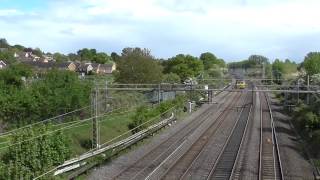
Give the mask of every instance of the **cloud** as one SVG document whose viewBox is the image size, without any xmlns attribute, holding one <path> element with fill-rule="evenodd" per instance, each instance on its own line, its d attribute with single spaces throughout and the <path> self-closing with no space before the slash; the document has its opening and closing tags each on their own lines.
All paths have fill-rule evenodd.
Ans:
<svg viewBox="0 0 320 180">
<path fill-rule="evenodd" d="M 320 12 L 316 9 L 320 6 L 320 1 L 310 0 L 263 0 L 259 1 L 249 0 L 228 0 L 224 1 L 212 0 L 141 0 L 137 1 L 129 0 L 81 0 L 76 3 L 70 0 L 49 0 L 47 8 L 33 12 L 23 11 L 15 9 L 0 9 L 0 20 L 1 36 L 4 36 L 11 42 L 40 47 L 47 51 L 55 51 L 70 52 L 82 47 L 88 47 L 106 51 L 118 51 L 127 46 L 138 46 L 151 48 L 155 55 L 159 57 L 169 57 L 179 53 L 186 53 L 197 55 L 205 51 L 212 51 L 220 57 L 228 59 L 243 59 L 254 53 L 268 56 L 272 58 L 278 57 L 283 58 L 289 57 L 299 60 L 310 50 L 316 50 L 318 45 L 313 42 L 320 31 L 320 24 L 315 21 L 320 18 Z M 304 42 L 304 47 L 299 47 L 299 42 Z"/>
</svg>

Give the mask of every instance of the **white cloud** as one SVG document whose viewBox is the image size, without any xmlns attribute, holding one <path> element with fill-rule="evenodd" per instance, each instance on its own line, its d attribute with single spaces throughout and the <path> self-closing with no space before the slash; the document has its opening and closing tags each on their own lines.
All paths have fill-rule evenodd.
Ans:
<svg viewBox="0 0 320 180">
<path fill-rule="evenodd" d="M 0 19 L 1 36 L 7 37 L 9 41 L 20 42 L 32 46 L 42 47 L 46 50 L 61 51 L 65 52 L 89 45 L 95 48 L 109 51 L 120 50 L 121 46 L 143 46 L 151 49 L 159 56 L 168 57 L 182 52 L 197 55 L 204 51 L 212 51 L 225 58 L 240 59 L 247 57 L 252 53 L 258 53 L 273 57 L 285 55 L 298 59 L 304 56 L 307 47 L 299 49 L 293 43 L 306 40 L 311 42 L 313 35 L 320 34 L 320 24 L 316 22 L 320 17 L 320 11 L 316 8 L 320 6 L 320 2 L 315 0 L 284 0 L 280 1 L 272 0 L 255 1 L 251 0 L 237 0 L 217 1 L 201 0 L 197 1 L 189 0 L 96 0 L 83 0 L 75 4 L 73 1 L 50 1 L 49 8 L 35 13 L 18 11 L 13 9 L 5 10 L 0 10 L 0 17 L 12 18 L 17 23 L 13 23 Z M 309 43 L 310 50 L 319 49 L 315 43 Z M 29 14 L 28 18 L 24 18 L 25 14 Z M 104 41 L 110 44 L 102 45 Z M 300 52 L 291 52 L 292 50 Z"/>
<path fill-rule="evenodd" d="M 21 15 L 24 14 L 20 11 L 16 9 L 0 9 L 0 17 L 10 16 L 17 15 Z"/>
</svg>

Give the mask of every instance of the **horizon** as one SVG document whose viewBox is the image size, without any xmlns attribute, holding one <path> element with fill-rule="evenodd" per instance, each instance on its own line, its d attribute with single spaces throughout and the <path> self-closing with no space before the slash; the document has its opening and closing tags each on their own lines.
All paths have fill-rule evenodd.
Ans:
<svg viewBox="0 0 320 180">
<path fill-rule="evenodd" d="M 268 57 L 271 62 L 276 58 L 283 60 L 287 58 L 296 62 L 300 63 L 308 52 L 319 51 L 320 26 L 312 20 L 320 18 L 320 12 L 316 10 L 320 6 L 320 1 L 310 0 L 306 1 L 298 0 L 291 1 L 287 0 L 273 1 L 262 0 L 258 2 L 253 0 L 228 0 L 223 2 L 203 0 L 197 2 L 176 0 L 172 1 L 149 0 L 135 1 L 123 0 L 119 1 L 97 0 L 92 1 L 82 0 L 75 4 L 71 1 L 36 0 L 24 1 L 0 0 L 0 26 L 2 30 L 1 37 L 6 38 L 9 44 L 20 44 L 24 46 L 34 48 L 39 47 L 42 51 L 49 52 L 74 53 L 81 48 L 92 48 L 108 53 L 115 52 L 120 53 L 124 47 L 138 47 L 150 49 L 153 56 L 166 59 L 179 54 L 188 54 L 199 57 L 201 53 L 210 52 L 228 62 L 244 60 L 254 53 Z"/>
</svg>

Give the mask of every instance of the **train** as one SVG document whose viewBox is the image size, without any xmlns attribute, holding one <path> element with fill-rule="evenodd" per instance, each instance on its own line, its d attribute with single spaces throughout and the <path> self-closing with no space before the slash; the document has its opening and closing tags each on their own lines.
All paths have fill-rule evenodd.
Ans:
<svg viewBox="0 0 320 180">
<path fill-rule="evenodd" d="M 243 80 L 237 80 L 236 83 L 236 88 L 239 89 L 245 89 L 247 86 L 245 81 Z"/>
</svg>

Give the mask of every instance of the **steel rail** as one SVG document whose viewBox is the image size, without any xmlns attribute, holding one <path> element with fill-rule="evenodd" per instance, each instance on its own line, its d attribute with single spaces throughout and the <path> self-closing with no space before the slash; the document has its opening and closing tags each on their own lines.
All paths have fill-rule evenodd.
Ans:
<svg viewBox="0 0 320 180">
<path fill-rule="evenodd" d="M 210 171 L 210 172 L 206 178 L 207 179 L 215 179 L 219 177 L 214 178 L 215 177 L 213 177 L 215 173 L 219 173 L 219 175 L 217 175 L 223 179 L 227 178 L 228 179 L 231 177 L 233 170 L 235 166 L 237 157 L 239 153 L 240 148 L 243 141 L 245 132 L 251 112 L 252 107 L 251 103 L 249 107 L 244 107 L 241 112 L 232 130 L 219 155 L 216 160 L 216 162 Z M 243 114 L 245 108 L 249 108 L 247 117 L 245 121 L 241 121 L 242 116 L 246 116 L 246 114 Z M 239 130 L 239 126 L 244 125 L 238 123 L 245 123 L 244 126 L 242 134 L 241 131 L 241 127 Z M 236 144 L 238 140 L 239 146 L 237 149 L 232 149 Z M 229 161 L 232 156 L 236 157 L 233 161 Z M 220 172 L 215 171 L 220 168 L 224 169 Z M 227 157 L 227 162 L 226 160 Z"/>
<path fill-rule="evenodd" d="M 275 149 L 277 157 L 277 161 L 276 161 L 279 165 L 279 171 L 280 179 L 283 180 L 285 179 L 283 174 L 283 170 L 282 165 L 280 152 L 279 147 L 277 135 L 276 129 L 273 116 L 272 113 L 272 109 L 270 104 L 269 99 L 267 94 L 264 94 L 266 98 L 267 103 L 269 111 L 272 124 L 271 124 L 273 131 L 273 136 L 275 144 Z"/>
<path fill-rule="evenodd" d="M 208 128 L 207 126 L 204 132 L 203 132 L 196 138 L 197 140 L 190 144 L 190 146 L 185 152 L 181 154 L 181 151 L 180 153 L 177 160 L 168 166 L 166 166 L 164 173 L 160 175 L 160 179 L 163 178 L 164 178 L 169 175 L 170 171 L 172 172 L 173 170 L 172 168 L 178 166 L 176 165 L 180 162 L 185 163 L 183 162 L 182 162 L 182 158 L 185 157 L 190 156 L 189 152 L 193 156 L 197 157 L 201 152 L 203 148 L 202 148 L 198 151 L 196 151 L 196 154 L 195 154 L 191 153 L 194 146 L 194 148 L 199 147 L 203 147 L 208 143 L 210 138 L 208 137 L 212 137 L 216 132 L 222 124 L 222 123 L 227 115 L 226 113 L 228 108 L 233 106 L 233 105 L 237 103 L 240 98 L 242 94 L 241 94 L 238 96 L 233 97 L 237 100 L 231 102 L 231 104 L 227 104 L 229 105 L 220 113 L 216 119 L 219 120 L 214 123 L 212 123 Z M 205 136 L 206 136 L 203 141 L 196 141 Z M 189 162 L 186 168 L 187 170 L 192 162 Z M 215 126 L 217 126 L 213 129 L 211 128 Z M 185 172 L 182 172 L 182 176 L 183 174 Z M 196 143 L 200 143 L 201 144 L 196 144 Z"/>
<path fill-rule="evenodd" d="M 243 147 L 243 143 L 245 138 L 245 134 L 247 133 L 248 126 L 250 119 L 252 111 L 253 105 L 251 105 L 250 108 L 248 117 L 244 131 L 243 135 L 242 136 L 239 148 L 237 152 L 236 158 L 233 166 L 229 180 L 230 180 L 234 179 L 235 173 L 237 167 L 236 166 L 239 160 L 240 151 L 241 151 Z"/>
<path fill-rule="evenodd" d="M 271 107 L 268 98 L 267 94 L 264 93 L 259 97 L 265 99 L 266 107 L 267 107 L 270 120 L 271 135 L 272 141 L 272 157 L 273 165 L 272 174 L 274 175 L 274 179 L 278 179 L 284 180 L 283 172 L 279 147 L 274 124 Z M 264 109 L 263 106 L 263 102 L 262 100 L 260 105 L 261 111 L 261 117 L 260 115 L 261 121 L 260 142 L 259 163 L 259 171 L 258 180 L 262 180 L 264 175 L 264 172 L 268 172 L 268 169 L 265 168 L 264 159 L 266 158 L 264 152 L 267 151 L 263 148 L 265 148 L 264 144 L 267 142 L 264 142 L 264 136 L 263 129 L 265 128 L 263 124 L 264 119 L 263 114 Z"/>
<path fill-rule="evenodd" d="M 203 153 L 205 150 L 205 148 L 202 148 L 202 150 L 200 152 L 192 162 L 187 169 L 179 179 L 181 180 L 184 179 L 192 167 Z M 242 111 L 243 113 L 243 108 L 242 108 L 238 117 L 239 118 L 240 118 Z"/>
<path fill-rule="evenodd" d="M 116 176 L 112 177 L 112 179 L 116 179 L 123 175 L 123 174 L 131 168 L 133 168 L 136 164 L 141 162 L 145 158 L 151 154 L 158 149 L 161 149 L 158 147 L 165 146 L 166 143 L 169 143 L 173 138 L 174 142 L 167 148 L 167 150 L 171 149 L 172 145 L 173 145 L 179 142 L 184 139 L 187 135 L 191 133 L 201 124 L 213 113 L 210 108 L 207 108 L 198 118 L 202 120 L 200 121 L 192 121 L 185 125 L 181 130 L 176 132 L 170 137 L 164 141 L 160 144 L 153 148 L 148 152 L 134 162 L 134 163 L 120 171 Z M 164 151 L 163 152 L 154 159 L 156 160 L 164 154 L 168 152 Z M 221 99 L 222 99 L 229 95 L 230 92 L 229 92 L 220 97 L 218 98 Z M 178 135 L 180 133 L 184 134 L 181 138 L 175 139 Z M 138 172 L 133 178 L 137 176 L 140 172 Z M 149 165 L 144 168 L 144 169 L 149 167 Z"/>
</svg>

